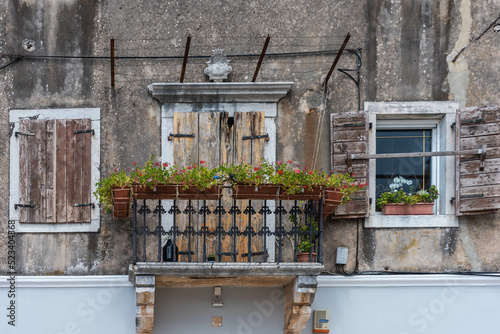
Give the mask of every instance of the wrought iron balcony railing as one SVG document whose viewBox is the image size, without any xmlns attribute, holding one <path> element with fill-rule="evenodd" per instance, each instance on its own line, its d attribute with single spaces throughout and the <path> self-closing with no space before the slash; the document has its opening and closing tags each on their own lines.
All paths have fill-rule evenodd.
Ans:
<svg viewBox="0 0 500 334">
<path fill-rule="evenodd" d="M 322 213 L 323 205 L 322 201 L 250 200 L 222 200 L 133 200 L 133 263 L 170 261 L 189 262 L 205 262 L 215 255 L 215 262 L 288 262 L 297 261 L 298 246 L 311 246 L 308 252 L 310 262 L 323 263 L 321 248 L 323 226 Z"/>
</svg>

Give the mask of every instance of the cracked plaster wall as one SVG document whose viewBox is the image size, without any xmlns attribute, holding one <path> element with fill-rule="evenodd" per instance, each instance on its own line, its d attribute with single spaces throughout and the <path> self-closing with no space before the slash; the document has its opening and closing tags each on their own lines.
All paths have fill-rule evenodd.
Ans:
<svg viewBox="0 0 500 334">
<path fill-rule="evenodd" d="M 32 55 L 109 55 L 109 40 L 114 37 L 117 56 L 134 56 L 183 55 L 187 34 L 193 35 L 191 54 L 208 54 L 215 47 L 225 48 L 227 54 L 260 53 L 266 34 L 271 36 L 270 52 L 293 51 L 286 45 L 294 44 L 293 50 L 337 48 L 348 31 L 352 36 L 347 48 L 362 48 L 361 101 L 395 101 L 457 100 L 464 106 L 498 103 L 498 40 L 500 36 L 490 31 L 479 40 L 471 43 L 453 65 L 450 58 L 491 23 L 500 9 L 498 1 L 445 0 L 295 1 L 138 1 L 130 2 L 116 1 L 64 0 L 21 1 L 7 0 L 0 6 L 0 51 L 5 54 L 27 54 L 20 46 L 24 38 L 34 39 L 37 49 Z M 151 155 L 160 153 L 160 114 L 158 102 L 149 96 L 146 86 L 153 82 L 178 82 L 181 69 L 182 59 L 119 59 L 116 63 L 116 87 L 111 89 L 109 59 L 25 59 L 0 71 L 0 154 L 8 157 L 8 110 L 15 109 L 101 107 L 101 171 L 130 166 L 133 161 L 141 163 Z M 325 92 L 322 82 L 335 54 L 296 57 L 266 57 L 257 81 L 295 81 L 291 93 L 279 104 L 277 157 L 281 160 L 291 160 L 329 170 L 329 113 L 356 110 L 358 101 L 354 82 L 335 71 Z M 499 270 L 499 252 L 494 248 L 500 237 L 499 215 L 462 219 L 460 229 L 398 229 L 370 230 L 360 227 L 359 250 L 360 270 L 421 271 Z M 125 274 L 131 259 L 131 223 L 117 222 L 103 215 L 100 233 L 35 234 L 17 235 L 19 274 Z M 348 272 L 355 264 L 356 221 L 326 222 L 325 226 L 325 257 L 327 269 L 333 271 L 336 246 L 350 247 Z M 231 64 L 234 69 L 228 81 L 250 81 L 257 58 L 234 58 Z M 202 72 L 206 59 L 189 59 L 185 82 L 207 82 Z M 0 190 L 8 192 L 8 160 L 0 161 Z M 356 68 L 356 57 L 346 52 L 336 68 Z M 0 225 L 0 238 L 5 239 L 8 203 L 4 200 L 0 204 L 3 221 Z M 0 252 L 6 254 L 5 244 L 0 242 Z M 7 271 L 3 261 L 0 265 L 0 273 Z M 334 35 L 330 40 L 318 37 Z M 305 40 L 315 46 L 303 46 Z"/>
</svg>

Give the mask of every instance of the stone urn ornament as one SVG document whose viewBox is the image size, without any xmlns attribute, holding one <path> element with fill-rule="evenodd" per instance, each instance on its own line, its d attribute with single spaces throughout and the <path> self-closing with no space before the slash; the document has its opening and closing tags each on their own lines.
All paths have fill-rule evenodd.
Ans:
<svg viewBox="0 0 500 334">
<path fill-rule="evenodd" d="M 211 61 L 206 62 L 207 66 L 204 71 L 205 74 L 209 76 L 209 79 L 215 82 L 223 82 L 224 79 L 227 79 L 228 74 L 232 72 L 232 68 L 229 64 L 230 60 L 227 59 L 226 55 L 223 54 L 224 49 L 216 49 L 212 50 L 212 54 L 210 60 Z"/>
</svg>

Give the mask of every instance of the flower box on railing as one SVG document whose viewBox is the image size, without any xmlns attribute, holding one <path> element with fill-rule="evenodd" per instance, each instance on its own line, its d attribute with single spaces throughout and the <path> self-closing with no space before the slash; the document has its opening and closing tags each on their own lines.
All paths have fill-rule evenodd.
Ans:
<svg viewBox="0 0 500 334">
<path fill-rule="evenodd" d="M 232 197 L 235 199 L 266 200 L 319 200 L 323 198 L 323 186 L 315 186 L 303 189 L 301 192 L 294 194 L 287 194 L 286 188 L 282 186 L 265 184 L 263 185 L 235 185 L 233 188 L 233 193 Z"/>
<path fill-rule="evenodd" d="M 194 186 L 187 186 L 183 184 L 162 184 L 151 187 L 134 184 L 133 187 L 133 197 L 136 199 L 155 199 L 200 200 L 219 200 L 222 196 L 222 186 L 214 186 L 201 190 Z"/>
<path fill-rule="evenodd" d="M 113 213 L 113 217 L 119 219 L 124 219 L 129 217 L 130 210 L 131 192 L 131 187 L 112 187 L 113 208 L 112 206 Z"/>
</svg>

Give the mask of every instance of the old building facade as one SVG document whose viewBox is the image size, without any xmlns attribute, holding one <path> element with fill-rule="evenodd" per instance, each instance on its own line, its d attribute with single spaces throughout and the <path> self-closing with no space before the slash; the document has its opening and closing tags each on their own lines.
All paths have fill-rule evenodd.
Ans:
<svg viewBox="0 0 500 334">
<path fill-rule="evenodd" d="M 47 311 L 63 309 L 63 286 L 71 290 L 64 319 L 60 322 L 34 317 L 47 333 L 103 333 L 113 328 L 128 333 L 166 332 L 188 329 L 211 332 L 210 317 L 224 313 L 222 329 L 228 332 L 297 333 L 311 331 L 310 309 L 316 292 L 317 309 L 341 307 L 328 299 L 356 297 L 356 292 L 347 295 L 333 294 L 327 287 L 353 284 L 356 278 L 342 277 L 336 262 L 337 247 L 349 248 L 345 273 L 355 272 L 379 282 L 381 274 L 430 274 L 495 273 L 500 271 L 499 161 L 500 132 L 498 103 L 500 2 L 463 0 L 287 1 L 87 1 L 19 0 L 0 3 L 0 153 L 0 189 L 5 195 L 0 202 L 0 259 L 0 275 L 10 278 L 13 272 L 7 258 L 14 247 L 17 282 L 17 328 L 3 323 L 8 333 L 27 332 L 33 308 L 24 308 L 31 298 L 37 306 L 47 305 Z M 133 217 L 121 221 L 101 212 L 92 193 L 98 178 L 114 168 L 128 168 L 155 155 L 163 162 L 192 163 L 201 160 L 223 161 L 239 149 L 219 140 L 225 132 L 207 124 L 219 124 L 223 113 L 236 121 L 249 112 L 261 112 L 261 127 L 270 137 L 258 154 L 273 161 L 290 161 L 320 169 L 354 173 L 360 182 L 369 183 L 366 192 L 323 222 L 322 263 L 296 268 L 291 253 L 284 254 L 285 262 L 281 267 L 273 262 L 246 267 L 229 260 L 208 274 L 206 264 L 163 268 L 135 266 L 133 244 Z M 453 151 L 482 149 L 477 155 L 436 157 L 417 163 L 424 176 L 439 188 L 441 195 L 432 217 L 387 217 L 375 212 L 379 159 L 347 159 L 347 154 L 395 153 L 376 148 L 384 132 L 422 130 L 423 151 Z M 422 294 L 433 300 L 435 292 L 445 297 L 444 305 L 451 309 L 449 286 L 485 286 L 498 296 L 497 280 L 462 281 L 462 276 L 445 276 Z M 223 49 L 233 69 L 223 82 L 213 82 L 204 71 L 214 49 Z M 192 155 L 175 149 L 168 136 L 172 131 L 201 131 L 209 129 Z M 213 286 L 222 286 L 224 303 L 241 312 L 229 313 L 195 308 L 203 297 L 211 302 Z M 415 332 L 447 319 L 408 322 L 405 314 L 403 323 L 392 328 L 394 332 Z M 171 295 L 177 297 L 179 309 L 195 317 L 172 317 Z M 327 75 L 348 33 L 350 37 L 332 76 Z M 332 326 L 342 326 L 353 314 L 332 315 Z M 485 292 L 461 289 L 462 303 Z M 371 287 L 365 298 L 380 299 L 377 283 L 365 283 Z M 35 212 L 22 206 L 37 199 L 46 204 Z M 39 128 L 42 134 L 36 148 L 26 139 Z M 255 70 L 267 36 L 271 37 L 259 71 Z M 401 159 L 397 173 L 416 167 Z M 52 183 L 63 175 L 70 175 L 65 183 Z M 49 288 L 57 290 L 55 300 L 50 300 Z M 2 295 L 12 287 L 0 285 Z M 43 177 L 26 175 L 41 170 Z M 480 153 L 487 152 L 482 169 Z M 270 259 L 275 261 L 274 239 Z M 196 276 L 199 284 L 184 280 Z M 235 276 L 245 283 L 230 282 Z"/>
</svg>

